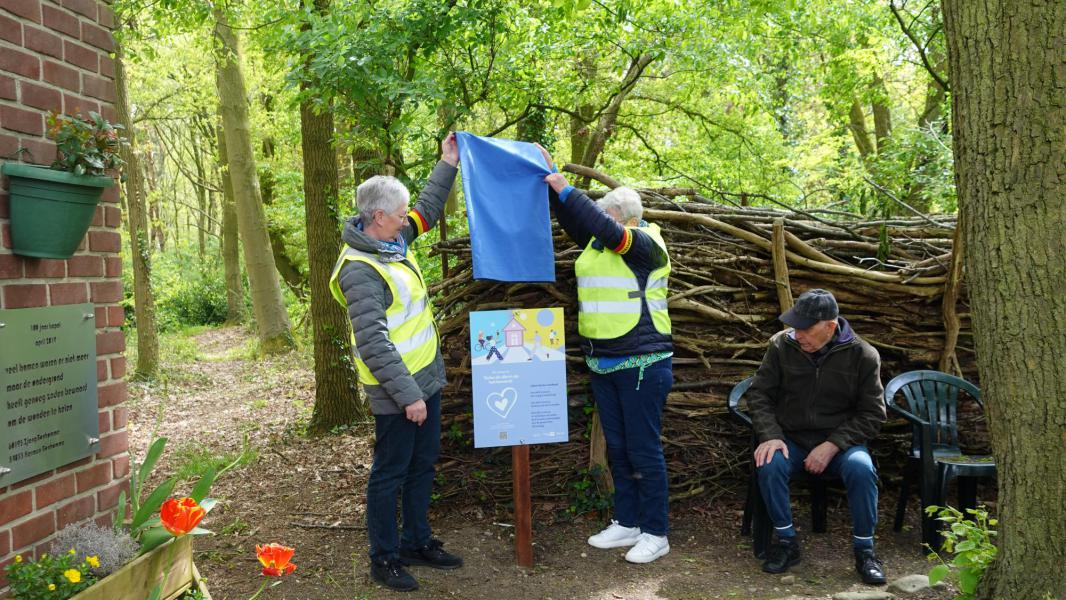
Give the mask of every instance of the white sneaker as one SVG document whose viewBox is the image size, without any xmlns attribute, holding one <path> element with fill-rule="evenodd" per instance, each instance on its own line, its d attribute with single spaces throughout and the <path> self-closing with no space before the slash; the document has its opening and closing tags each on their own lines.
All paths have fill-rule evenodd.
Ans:
<svg viewBox="0 0 1066 600">
<path fill-rule="evenodd" d="M 628 562 L 635 563 L 649 563 L 669 553 L 670 549 L 668 541 L 666 536 L 657 536 L 645 533 L 641 533 L 638 542 L 626 553 L 625 558 Z"/>
<path fill-rule="evenodd" d="M 596 548 L 605 549 L 624 547 L 632 546 L 638 542 L 641 536 L 641 531 L 639 527 L 626 527 L 622 526 L 616 521 L 612 519 L 611 524 L 605 529 L 599 533 L 588 538 L 588 544 Z"/>
</svg>

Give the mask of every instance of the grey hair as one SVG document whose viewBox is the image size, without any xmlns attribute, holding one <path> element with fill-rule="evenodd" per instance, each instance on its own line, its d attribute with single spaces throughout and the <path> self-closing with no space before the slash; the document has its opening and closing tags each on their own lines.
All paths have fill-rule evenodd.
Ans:
<svg viewBox="0 0 1066 600">
<path fill-rule="evenodd" d="M 364 223 L 370 223 L 373 219 L 375 211 L 380 210 L 387 212 L 393 212 L 408 206 L 410 195 L 406 187 L 395 177 L 384 175 L 377 175 L 368 179 L 358 186 L 356 196 L 358 209 Z"/>
<path fill-rule="evenodd" d="M 624 224 L 635 218 L 639 221 L 642 218 L 643 210 L 639 193 L 631 188 L 625 187 L 617 187 L 598 200 L 597 204 L 605 211 L 612 208 L 618 211 Z"/>
</svg>

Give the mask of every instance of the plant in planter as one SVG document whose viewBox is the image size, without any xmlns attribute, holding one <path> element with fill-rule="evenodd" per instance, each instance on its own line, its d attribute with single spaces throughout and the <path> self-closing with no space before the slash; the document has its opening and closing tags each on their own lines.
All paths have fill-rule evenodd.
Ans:
<svg viewBox="0 0 1066 600">
<path fill-rule="evenodd" d="M 128 141 L 120 136 L 121 124 L 112 124 L 95 112 L 90 112 L 88 121 L 78 113 L 73 116 L 51 112 L 47 117 L 47 137 L 55 141 L 57 146 L 57 157 L 51 168 L 70 172 L 76 175 L 107 176 L 111 173 L 120 174 L 124 163 L 120 155 L 123 145 Z"/>
<path fill-rule="evenodd" d="M 73 254 L 86 232 L 103 189 L 112 185 L 115 177 L 120 175 L 124 162 L 119 154 L 128 141 L 120 135 L 122 125 L 110 123 L 97 113 L 91 111 L 87 120 L 80 115 L 62 115 L 52 112 L 47 117 L 47 136 L 57 143 L 57 158 L 50 168 L 11 162 L 4 163 L 1 171 L 10 178 L 10 212 L 13 252 L 24 256 L 66 259 Z"/>
<path fill-rule="evenodd" d="M 42 554 L 37 561 L 27 560 L 17 554 L 14 560 L 6 569 L 12 598 L 31 600 L 50 598 L 69 598 L 80 591 L 88 588 L 96 582 L 96 577 L 92 575 L 93 565 L 100 565 L 98 560 L 94 555 L 79 561 L 75 550 L 56 554 Z"/>
<path fill-rule="evenodd" d="M 52 547 L 53 554 L 44 554 L 34 562 L 19 556 L 7 569 L 14 600 L 45 598 L 60 600 L 112 600 L 118 598 L 147 598 L 158 592 L 160 598 L 172 598 L 191 586 L 200 589 L 204 598 L 210 597 L 201 582 L 192 560 L 191 535 L 211 533 L 197 526 L 216 503 L 205 497 L 217 476 L 236 465 L 235 461 L 220 471 L 210 468 L 198 480 L 188 498 L 170 498 L 177 481 L 173 476 L 159 484 L 142 498 L 141 489 L 163 452 L 167 439 L 159 438 L 151 445 L 143 463 L 131 472 L 128 520 L 126 494 L 121 492 L 112 529 L 102 529 L 93 524 L 73 525 L 60 531 Z"/>
</svg>

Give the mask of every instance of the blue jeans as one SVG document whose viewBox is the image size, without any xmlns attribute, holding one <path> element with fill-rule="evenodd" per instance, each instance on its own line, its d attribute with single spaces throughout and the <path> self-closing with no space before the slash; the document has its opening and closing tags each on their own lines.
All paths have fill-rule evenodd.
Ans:
<svg viewBox="0 0 1066 600">
<path fill-rule="evenodd" d="M 432 534 L 428 519 L 428 511 L 435 472 L 434 466 L 439 454 L 441 423 L 439 392 L 426 399 L 427 419 L 420 427 L 408 419 L 404 413 L 389 415 L 375 415 L 375 430 L 376 438 L 373 464 L 367 486 L 367 526 L 371 560 L 390 560 L 398 558 L 401 545 L 396 518 L 397 497 L 402 495 L 402 548 L 417 549 L 428 543 Z"/>
<path fill-rule="evenodd" d="M 876 471 L 867 447 L 859 445 L 837 454 L 825 469 L 824 476 L 841 478 L 846 488 L 853 529 L 853 543 L 856 548 L 872 548 L 874 531 L 876 526 L 878 493 Z M 789 455 L 786 459 L 781 451 L 775 452 L 770 462 L 757 469 L 759 488 L 778 537 L 795 537 L 791 511 L 789 484 L 792 475 L 805 471 L 804 461 L 809 452 L 786 438 Z"/>
<path fill-rule="evenodd" d="M 662 536 L 668 533 L 668 484 L 666 467 L 660 438 L 662 414 L 666 398 L 673 384 L 672 360 L 667 358 L 646 367 L 639 391 L 637 387 L 639 368 L 630 368 L 607 374 L 591 374 L 590 383 L 604 431 L 608 458 L 614 483 L 614 517 L 623 527 L 639 526 L 642 532 Z"/>
</svg>

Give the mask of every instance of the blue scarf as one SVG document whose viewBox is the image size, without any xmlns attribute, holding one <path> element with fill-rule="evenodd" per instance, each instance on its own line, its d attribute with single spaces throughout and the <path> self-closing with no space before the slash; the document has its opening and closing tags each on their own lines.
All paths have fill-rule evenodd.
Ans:
<svg viewBox="0 0 1066 600">
<path fill-rule="evenodd" d="M 380 240 L 376 240 L 380 260 L 386 263 L 403 261 L 405 259 L 407 251 L 407 244 L 401 233 L 395 240 L 390 241 Z M 360 231 L 364 230 L 362 221 L 355 225 Z"/>
</svg>

